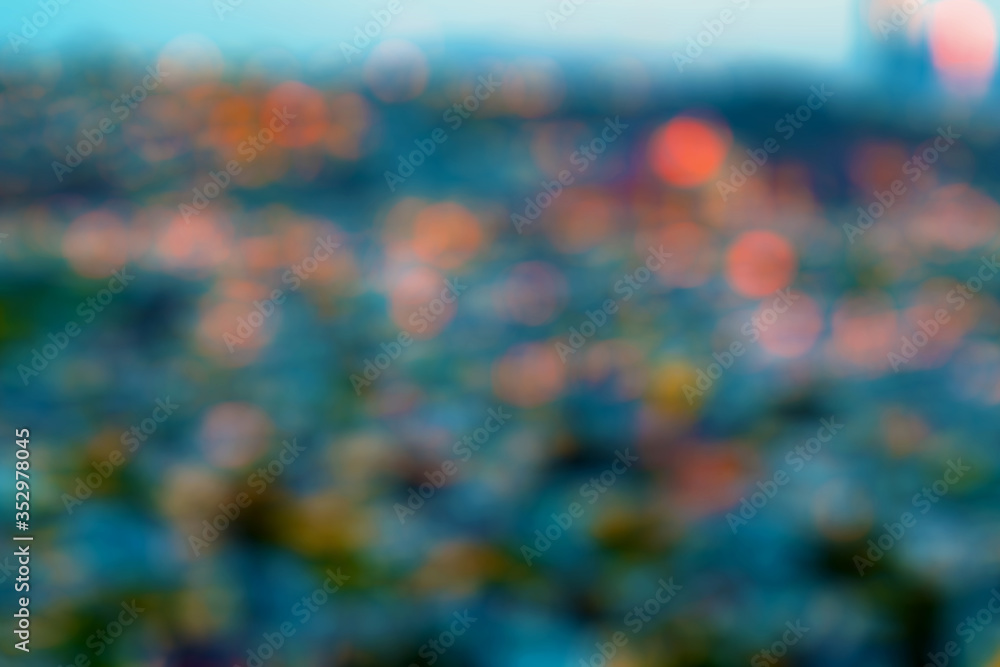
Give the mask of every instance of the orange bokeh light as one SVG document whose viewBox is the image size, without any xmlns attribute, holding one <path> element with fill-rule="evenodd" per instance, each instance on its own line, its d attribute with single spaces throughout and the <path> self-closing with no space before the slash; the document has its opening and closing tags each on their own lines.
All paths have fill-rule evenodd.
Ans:
<svg viewBox="0 0 1000 667">
<path fill-rule="evenodd" d="M 443 269 L 453 269 L 461 266 L 475 255 L 483 241 L 483 234 L 478 220 L 468 209 L 456 203 L 444 202 L 423 208 L 414 218 L 414 230 L 413 249 L 418 259 Z"/>
<path fill-rule="evenodd" d="M 783 236 L 769 231 L 752 231 L 741 235 L 729 248 L 726 259 L 727 281 L 738 294 L 750 297 L 763 297 L 789 285 L 797 271 L 797 257 L 794 248 Z"/>
<path fill-rule="evenodd" d="M 665 124 L 654 133 L 650 141 L 650 162 L 655 173 L 664 181 L 675 186 L 689 188 L 699 186 L 714 176 L 722 165 L 730 146 L 730 139 L 728 132 L 714 127 L 706 121 L 690 117 L 677 117 Z"/>
<path fill-rule="evenodd" d="M 935 6 L 930 25 L 929 40 L 933 65 L 947 82 L 976 89 L 986 84 L 995 71 L 997 58 L 997 35 L 996 24 L 991 10 L 979 0 L 944 0 Z"/>
<path fill-rule="evenodd" d="M 693 519 L 733 508 L 738 511 L 741 497 L 749 485 L 746 481 L 748 467 L 755 464 L 750 455 L 736 445 L 695 446 L 696 443 L 686 443 L 690 445 L 677 453 L 672 466 L 675 478 L 670 492 L 674 505 L 686 516 Z"/>
<path fill-rule="evenodd" d="M 234 153 L 237 146 L 258 130 L 256 123 L 257 110 L 253 101 L 245 97 L 239 96 L 229 96 L 220 100 L 211 107 L 209 123 L 209 139 L 214 145 L 225 148 Z"/>
<path fill-rule="evenodd" d="M 881 370 L 888 366 L 888 353 L 900 342 L 897 336 L 898 326 L 897 312 L 893 309 L 891 300 L 884 294 L 877 293 L 859 297 L 853 297 L 845 300 L 837 306 L 832 317 L 832 348 L 838 357 L 855 365 L 873 370 Z"/>
<path fill-rule="evenodd" d="M 617 218 L 611 199 L 595 191 L 569 190 L 553 206 L 553 213 L 544 229 L 555 247 L 563 253 L 580 253 L 602 245 L 614 230 L 614 222 Z"/>
<path fill-rule="evenodd" d="M 269 92 L 265 99 L 261 110 L 260 125 L 264 128 L 279 127 L 283 125 L 281 119 L 287 116 L 288 122 L 281 130 L 275 132 L 274 141 L 279 145 L 289 147 L 300 147 L 313 144 L 326 134 L 328 124 L 326 103 L 321 93 L 313 88 L 296 81 L 289 81 L 279 85 Z"/>
<path fill-rule="evenodd" d="M 197 279 L 220 268 L 230 256 L 234 230 L 227 220 L 203 212 L 187 221 L 181 216 L 175 216 L 160 234 L 156 246 L 156 255 L 162 267 L 186 278 Z"/>
<path fill-rule="evenodd" d="M 116 270 L 122 268 L 128 257 L 129 234 L 127 229 L 120 219 L 112 213 L 104 211 L 94 211 L 78 218 L 71 223 L 63 236 L 62 249 L 64 255 L 77 273 L 90 278 L 98 278 L 110 275 Z"/>
<path fill-rule="evenodd" d="M 407 332 L 415 339 L 429 339 L 437 335 L 453 318 L 457 309 L 457 297 L 449 291 L 445 277 L 429 267 L 419 266 L 400 274 L 394 282 L 390 295 L 392 321 L 401 329 Z M 451 303 L 446 301 L 442 294 L 446 294 Z"/>
<path fill-rule="evenodd" d="M 494 364 L 492 375 L 494 393 L 505 402 L 522 407 L 536 407 L 551 402 L 562 392 L 565 384 L 565 367 L 551 344 L 531 343 L 518 346 L 510 350 Z"/>
<path fill-rule="evenodd" d="M 689 221 L 681 221 L 638 235 L 636 239 L 636 252 L 646 253 L 649 246 L 656 247 L 662 246 L 672 255 L 669 262 L 656 272 L 660 280 L 669 285 L 686 288 L 696 287 L 705 283 L 712 275 L 714 271 L 718 253 L 712 245 L 712 235 L 705 227 Z"/>
</svg>

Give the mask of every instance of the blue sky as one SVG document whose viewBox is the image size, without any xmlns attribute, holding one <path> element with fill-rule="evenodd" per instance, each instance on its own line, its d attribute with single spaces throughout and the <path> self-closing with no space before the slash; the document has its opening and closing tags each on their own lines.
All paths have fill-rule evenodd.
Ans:
<svg viewBox="0 0 1000 667">
<path fill-rule="evenodd" d="M 842 63 L 849 54 L 859 11 L 855 0 L 712 0 L 706 2 L 631 0 L 587 0 L 553 30 L 545 12 L 559 10 L 560 0 L 515 0 L 463 2 L 452 0 L 398 0 L 402 8 L 379 38 L 398 36 L 431 43 L 443 36 L 469 38 L 514 46 L 528 45 L 556 52 L 570 50 L 601 56 L 603 51 L 630 52 L 652 58 L 669 54 L 703 29 L 702 22 L 716 18 L 726 8 L 736 17 L 706 55 L 706 63 L 758 57 L 831 64 Z M 157 48 L 181 33 L 203 34 L 227 50 L 254 51 L 263 46 L 281 46 L 298 52 L 315 52 L 351 38 L 355 28 L 372 19 L 369 12 L 384 8 L 390 0 L 246 0 L 220 20 L 215 3 L 239 0 L 156 0 L 139 3 L 119 0 L 70 0 L 30 42 L 29 49 L 50 49 L 70 39 L 84 44 L 93 37 Z M 39 11 L 39 0 L 3 0 L 0 16 L 4 34 L 19 30 L 24 17 Z"/>
</svg>

